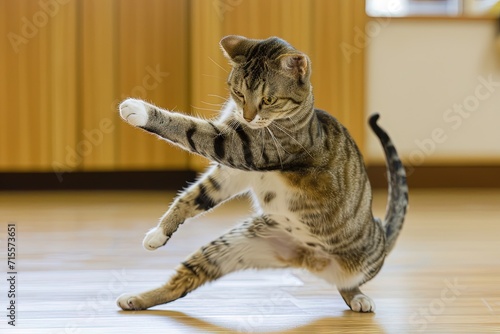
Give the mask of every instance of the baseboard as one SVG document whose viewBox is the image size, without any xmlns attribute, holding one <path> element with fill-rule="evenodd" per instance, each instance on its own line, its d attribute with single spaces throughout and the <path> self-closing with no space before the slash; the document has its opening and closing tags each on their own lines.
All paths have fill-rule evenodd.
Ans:
<svg viewBox="0 0 500 334">
<path fill-rule="evenodd" d="M 415 167 L 407 168 L 407 181 L 410 188 L 500 188 L 500 166 L 421 166 Z M 387 188 L 386 166 L 382 165 L 373 165 L 368 167 L 368 174 L 373 188 Z"/>
<path fill-rule="evenodd" d="M 120 171 L 118 172 L 70 172 L 62 174 L 57 174 L 52 172 L 42 173 L 20 172 L 14 172 L 0 173 L 0 190 L 14 190 L 18 191 L 39 190 L 171 190 L 176 191 L 186 186 L 187 182 L 195 180 L 196 173 L 192 171 Z"/>
<path fill-rule="evenodd" d="M 196 176 L 196 172 L 190 171 L 121 171 L 119 172 L 73 172 L 60 175 L 50 172 L 45 173 L 31 172 L 0 172 L 0 191 L 63 190 L 169 190 L 176 191 L 186 186 L 188 182 L 193 181 Z M 407 179 L 410 188 L 500 188 L 500 166 L 421 166 L 407 170 Z M 387 188 L 386 167 L 382 165 L 370 165 L 367 170 L 373 188 Z"/>
</svg>

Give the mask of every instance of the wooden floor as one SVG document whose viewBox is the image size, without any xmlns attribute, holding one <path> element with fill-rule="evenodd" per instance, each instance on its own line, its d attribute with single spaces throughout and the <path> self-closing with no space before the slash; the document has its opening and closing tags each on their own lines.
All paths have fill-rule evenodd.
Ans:
<svg viewBox="0 0 500 334">
<path fill-rule="evenodd" d="M 200 289 L 182 299 L 144 312 L 121 312 L 115 304 L 115 298 L 123 292 L 138 291 L 156 286 L 165 281 L 176 264 L 200 246 L 226 230 L 237 220 L 249 214 L 249 206 L 242 200 L 227 204 L 202 218 L 184 224 L 165 247 L 155 252 L 144 251 L 141 244 L 142 237 L 167 207 L 172 195 L 158 192 L 140 193 L 0 193 L 0 253 L 4 275 L 0 282 L 0 333 L 152 333 L 216 333 L 241 332 L 312 333 L 500 333 L 500 191 L 441 191 L 411 191 L 410 212 L 402 236 L 379 275 L 364 286 L 364 291 L 376 301 L 377 311 L 373 314 L 358 314 L 348 310 L 335 288 L 304 272 L 296 270 L 235 273 Z M 6 235 L 8 223 L 16 223 L 17 245 L 16 330 L 7 324 L 7 284 Z M 385 205 L 385 193 L 375 193 L 374 212 L 383 216 Z"/>
</svg>

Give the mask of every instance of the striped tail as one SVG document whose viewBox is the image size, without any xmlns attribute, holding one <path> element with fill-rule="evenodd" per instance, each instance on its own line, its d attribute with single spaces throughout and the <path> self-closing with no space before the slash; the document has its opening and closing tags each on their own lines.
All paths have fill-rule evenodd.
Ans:
<svg viewBox="0 0 500 334">
<path fill-rule="evenodd" d="M 372 129 L 378 137 L 383 147 L 386 157 L 386 161 L 388 172 L 388 181 L 389 185 L 387 210 L 385 220 L 383 224 L 385 228 L 386 238 L 386 252 L 389 253 L 392 249 L 401 230 L 408 205 L 408 189 L 405 170 L 403 165 L 398 155 L 394 145 L 388 135 L 377 123 L 380 114 L 372 114 L 369 119 L 369 123 Z"/>
</svg>

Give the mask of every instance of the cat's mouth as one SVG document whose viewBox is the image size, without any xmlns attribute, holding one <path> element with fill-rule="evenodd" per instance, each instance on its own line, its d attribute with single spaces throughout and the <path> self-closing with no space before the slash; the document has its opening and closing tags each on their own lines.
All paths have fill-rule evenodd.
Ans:
<svg viewBox="0 0 500 334">
<path fill-rule="evenodd" d="M 262 119 L 257 117 L 250 121 L 244 119 L 241 115 L 237 115 L 237 120 L 241 123 L 247 126 L 252 129 L 262 129 L 268 127 L 272 122 L 272 120 L 268 119 Z"/>
<path fill-rule="evenodd" d="M 273 121 L 253 121 L 249 122 L 245 120 L 244 120 L 240 122 L 244 124 L 247 126 L 252 129 L 262 129 L 268 127 L 271 123 Z"/>
<path fill-rule="evenodd" d="M 244 124 L 251 128 L 252 129 L 262 129 L 268 127 L 270 124 L 270 122 L 264 123 L 258 123 L 246 122 L 246 120 Z"/>
</svg>

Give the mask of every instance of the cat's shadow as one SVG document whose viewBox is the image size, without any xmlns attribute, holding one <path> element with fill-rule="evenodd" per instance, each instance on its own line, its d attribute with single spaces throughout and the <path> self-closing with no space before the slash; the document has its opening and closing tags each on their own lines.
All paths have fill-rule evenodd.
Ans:
<svg viewBox="0 0 500 334">
<path fill-rule="evenodd" d="M 368 330 L 374 333 L 386 333 L 382 326 L 378 324 L 373 313 L 365 314 L 356 313 L 349 310 L 344 311 L 342 316 L 323 317 L 315 319 L 305 324 L 294 325 L 286 324 L 286 319 L 281 326 L 273 324 L 273 330 L 269 330 L 265 324 L 261 326 L 257 324 L 252 326 L 248 324 L 241 324 L 237 317 L 230 317 L 234 319 L 234 325 L 230 325 L 226 327 L 218 325 L 179 311 L 167 310 L 146 310 L 133 312 L 125 311 L 118 311 L 123 314 L 138 316 L 153 316 L 164 317 L 179 323 L 179 327 L 176 332 L 180 333 L 184 331 L 188 333 L 198 332 L 203 333 L 293 333 L 334 333 L 338 330 L 344 332 L 350 327 L 354 332 Z M 172 333 L 172 328 L 165 327 L 165 333 Z"/>
</svg>

